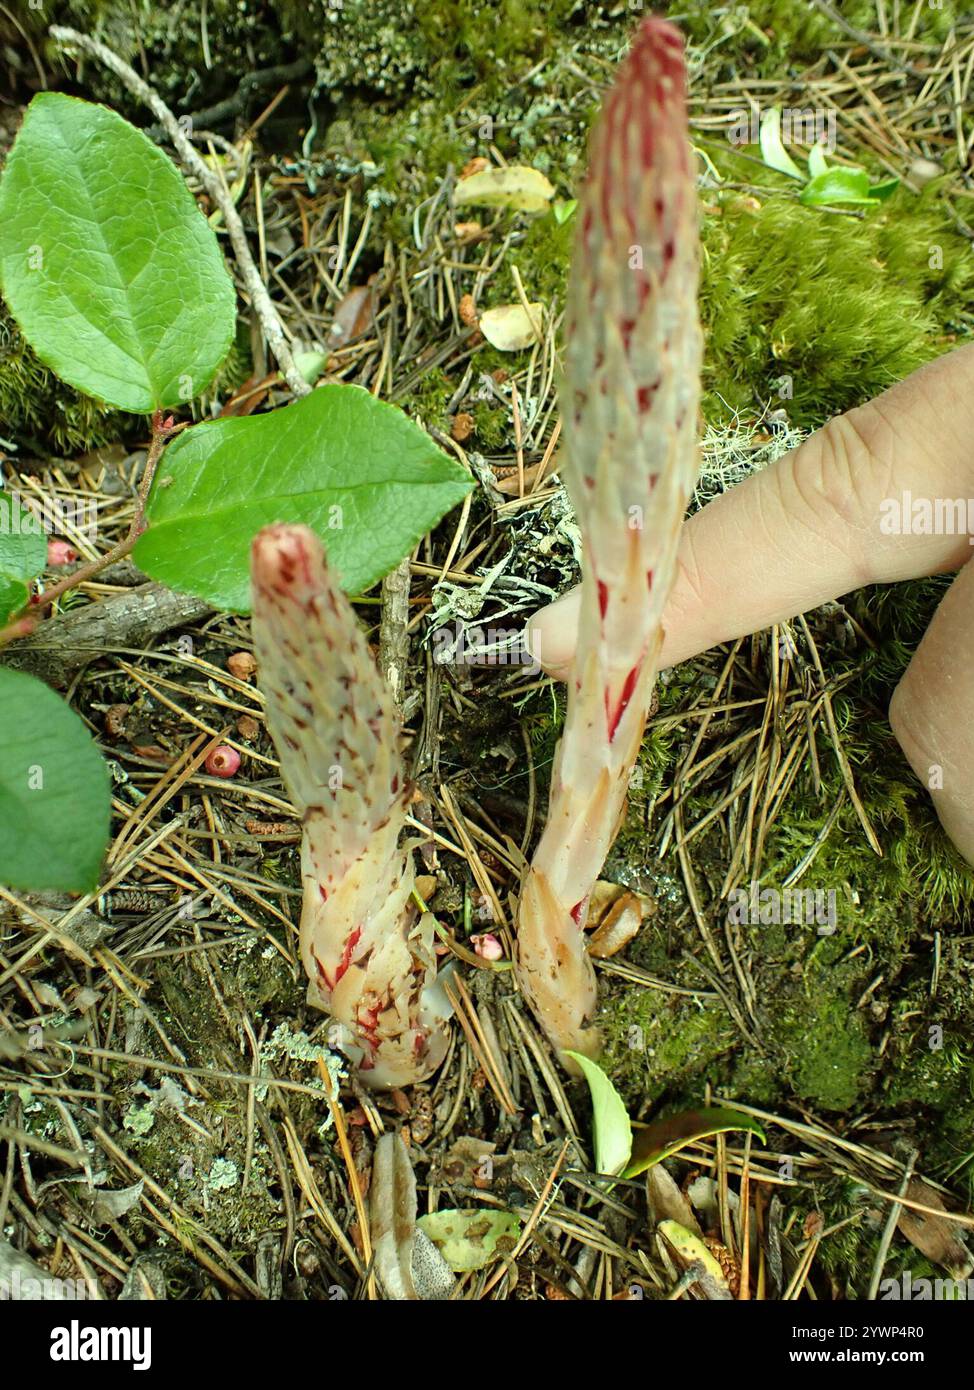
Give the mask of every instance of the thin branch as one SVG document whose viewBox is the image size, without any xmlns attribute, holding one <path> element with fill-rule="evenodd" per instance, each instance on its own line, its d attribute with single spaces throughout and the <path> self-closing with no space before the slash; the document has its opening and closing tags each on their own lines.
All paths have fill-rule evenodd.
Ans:
<svg viewBox="0 0 974 1390">
<path fill-rule="evenodd" d="M 134 514 L 127 535 L 109 551 L 82 566 L 30 600 L 29 605 L 0 630 L 0 648 L 17 638 L 29 635 L 35 630 L 38 614 L 49 607 L 65 593 L 92 579 L 104 569 L 124 558 L 133 550 L 145 527 L 145 510 L 153 478 L 166 443 L 186 425 L 175 426 L 171 417 L 164 417 L 158 409 L 151 417 L 152 435 L 145 465 L 139 487 Z"/>
</svg>

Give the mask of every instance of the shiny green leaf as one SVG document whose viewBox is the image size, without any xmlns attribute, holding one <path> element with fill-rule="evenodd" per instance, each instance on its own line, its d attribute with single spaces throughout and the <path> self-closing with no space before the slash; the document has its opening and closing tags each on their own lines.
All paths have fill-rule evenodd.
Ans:
<svg viewBox="0 0 974 1390">
<path fill-rule="evenodd" d="M 25 511 L 11 494 L 0 491 L 0 624 L 4 624 L 10 616 L 26 605 L 29 598 L 29 583 L 45 569 L 47 551 L 47 538 L 38 520 L 30 513 Z"/>
<path fill-rule="evenodd" d="M 0 181 L 0 289 L 36 355 L 65 381 L 88 394 L 127 411 L 146 412 L 187 402 L 207 386 L 228 351 L 235 324 L 235 293 L 215 237 L 171 160 L 141 132 L 112 110 L 59 93 L 43 91 L 32 100 Z"/>
<path fill-rule="evenodd" d="M 885 201 L 896 191 L 900 184 L 900 179 L 895 176 L 881 182 L 871 185 L 869 190 L 871 197 L 880 201 Z"/>
<path fill-rule="evenodd" d="M 813 179 L 827 172 L 829 167 L 821 144 L 815 144 L 809 149 L 808 160 L 809 177 Z"/>
<path fill-rule="evenodd" d="M 815 206 L 840 204 L 873 205 L 877 201 L 871 194 L 868 175 L 865 170 L 834 167 L 812 179 L 801 192 L 800 201 L 807 206 Z"/>
<path fill-rule="evenodd" d="M 109 835 L 110 791 L 107 768 L 82 720 L 55 692 L 32 676 L 0 667 L 0 883 L 23 890 L 87 891 L 94 888 Z"/>
<path fill-rule="evenodd" d="M 707 1107 L 699 1110 L 686 1111 L 654 1122 L 645 1126 L 637 1126 L 633 1138 L 630 1160 L 624 1174 L 628 1178 L 635 1177 L 691 1142 L 724 1132 L 735 1130 L 751 1131 L 763 1141 L 764 1133 L 757 1121 L 747 1115 L 727 1107 Z"/>
<path fill-rule="evenodd" d="M 599 1174 L 615 1176 L 623 1172 L 629 1160 L 632 1146 L 632 1126 L 623 1101 L 607 1074 L 593 1061 L 581 1054 L 566 1049 L 565 1054 L 577 1063 L 587 1081 L 592 1099 L 596 1170 Z"/>
<path fill-rule="evenodd" d="M 250 604 L 249 553 L 254 534 L 274 522 L 306 524 L 318 533 L 347 590 L 361 593 L 391 570 L 473 485 L 466 471 L 446 455 L 403 412 L 356 386 L 330 384 L 320 387 L 288 407 L 265 414 L 205 422 L 178 436 L 168 447 L 159 465 L 147 508 L 149 527 L 135 548 L 134 561 L 156 580 L 201 597 L 223 610 L 248 611 Z"/>
<path fill-rule="evenodd" d="M 761 122 L 759 139 L 762 158 L 768 167 L 802 181 L 804 176 L 784 147 L 781 136 L 781 112 L 776 108 L 771 108 L 764 116 Z"/>
</svg>

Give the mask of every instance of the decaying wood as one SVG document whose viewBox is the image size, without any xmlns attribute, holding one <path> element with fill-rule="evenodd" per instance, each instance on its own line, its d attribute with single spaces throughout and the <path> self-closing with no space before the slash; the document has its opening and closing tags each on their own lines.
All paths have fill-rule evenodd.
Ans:
<svg viewBox="0 0 974 1390">
<path fill-rule="evenodd" d="M 43 623 L 28 637 L 12 643 L 0 653 L 0 664 L 32 674 L 56 689 L 65 689 L 79 672 L 99 656 L 117 654 L 120 648 L 141 649 L 164 632 L 196 622 L 212 611 L 210 605 L 201 599 L 176 593 L 161 583 L 149 583 L 60 615 Z"/>
</svg>

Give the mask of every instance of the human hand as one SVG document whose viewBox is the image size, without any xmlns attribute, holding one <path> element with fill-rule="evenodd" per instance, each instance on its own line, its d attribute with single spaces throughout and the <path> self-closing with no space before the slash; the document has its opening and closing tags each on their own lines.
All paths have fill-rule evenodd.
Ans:
<svg viewBox="0 0 974 1390">
<path fill-rule="evenodd" d="M 959 570 L 894 693 L 889 712 L 893 732 L 921 783 L 942 782 L 931 794 L 944 829 L 968 861 L 974 863 L 974 566 L 968 565 L 974 547 L 974 461 L 974 343 L 937 359 L 872 401 L 834 419 L 795 450 L 698 511 L 683 527 L 676 578 L 665 611 L 661 666 L 672 666 L 713 646 L 788 619 L 860 587 Z M 529 625 L 528 643 L 547 672 L 565 679 L 573 656 L 579 609 L 578 588 L 534 616 Z M 952 499 L 962 499 L 963 518 L 952 534 L 893 534 L 880 528 L 898 507 L 907 533 L 910 509 L 902 507 L 905 493 L 953 516 Z M 931 780 L 935 766 L 943 775 Z"/>
</svg>

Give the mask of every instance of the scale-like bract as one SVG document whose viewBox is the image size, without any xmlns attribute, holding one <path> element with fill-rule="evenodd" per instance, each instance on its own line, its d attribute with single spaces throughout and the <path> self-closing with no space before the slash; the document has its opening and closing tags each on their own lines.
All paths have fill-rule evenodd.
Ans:
<svg viewBox="0 0 974 1390">
<path fill-rule="evenodd" d="M 301 956 L 311 982 L 309 997 L 345 1028 L 341 1046 L 357 1061 L 360 1078 L 374 1086 L 400 1086 L 424 1079 L 443 1060 L 448 1038 L 444 1010 L 437 989 L 432 917 L 420 913 L 415 897 L 412 847 L 401 842 L 411 790 L 401 762 L 399 714 L 372 657 L 350 603 L 328 569 L 318 537 L 305 527 L 276 525 L 259 532 L 252 547 L 253 635 L 269 730 L 280 759 L 283 780 L 302 819 L 303 902 L 300 929 Z"/>
<path fill-rule="evenodd" d="M 566 433 L 561 469 L 584 541 L 581 618 L 563 737 L 555 757 L 547 822 L 522 886 L 518 917 L 518 978 L 526 997 L 555 1046 L 594 1055 L 598 1049 L 595 977 L 583 937 L 589 897 L 618 828 L 633 765 L 639 750 L 657 672 L 663 607 L 673 579 L 681 524 L 698 468 L 698 413 L 701 336 L 697 311 L 698 239 L 694 172 L 688 133 L 682 38 L 669 23 L 653 18 L 644 21 L 608 95 L 591 137 L 570 278 L 562 407 Z"/>
</svg>

